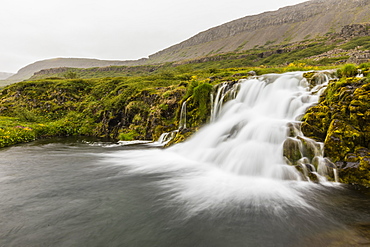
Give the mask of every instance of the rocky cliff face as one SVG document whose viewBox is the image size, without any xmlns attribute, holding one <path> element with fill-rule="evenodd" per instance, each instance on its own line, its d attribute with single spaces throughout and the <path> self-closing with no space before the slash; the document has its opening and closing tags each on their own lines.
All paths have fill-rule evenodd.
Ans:
<svg viewBox="0 0 370 247">
<path fill-rule="evenodd" d="M 293 42 L 324 35 L 331 32 L 340 32 L 343 26 L 355 23 L 361 23 L 370 21 L 370 2 L 366 0 L 313 0 L 296 5 L 283 8 L 276 11 L 268 12 L 257 15 L 245 17 L 202 32 L 185 41 L 152 55 L 149 57 L 152 62 L 161 61 L 175 61 L 213 54 L 251 49 L 257 45 L 274 44 L 281 44 L 285 42 Z M 342 34 L 345 35 L 346 31 Z"/>
</svg>

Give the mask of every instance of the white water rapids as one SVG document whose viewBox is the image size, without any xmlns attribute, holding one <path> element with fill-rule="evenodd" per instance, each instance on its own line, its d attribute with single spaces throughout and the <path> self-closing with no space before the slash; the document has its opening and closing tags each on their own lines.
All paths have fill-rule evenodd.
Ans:
<svg viewBox="0 0 370 247">
<path fill-rule="evenodd" d="M 296 120 L 312 103 L 317 102 L 317 95 L 312 95 L 307 89 L 307 82 L 302 77 L 302 73 L 289 73 L 282 75 L 266 75 L 266 77 L 243 80 L 235 86 L 240 88 L 235 99 L 228 101 L 220 110 L 213 123 L 203 129 L 190 141 L 173 149 L 195 160 L 216 165 L 224 170 L 241 175 L 258 176 L 285 179 L 283 178 L 298 179 L 298 175 L 293 167 L 285 165 L 282 154 L 282 144 L 287 137 L 288 129 L 287 124 Z"/>
<path fill-rule="evenodd" d="M 169 203 L 182 204 L 190 215 L 212 209 L 214 213 L 224 212 L 225 208 L 237 205 L 251 211 L 266 211 L 276 215 L 284 215 L 288 208 L 311 210 L 315 210 L 305 199 L 319 184 L 304 182 L 300 181 L 301 176 L 294 167 L 286 164 L 283 157 L 283 144 L 288 135 L 288 123 L 296 122 L 308 107 L 318 101 L 319 91 L 323 87 L 322 83 L 311 90 L 302 72 L 292 72 L 279 75 L 273 74 L 242 80 L 238 84 L 234 85 L 233 98 L 224 104 L 223 95 L 219 94 L 215 99 L 213 111 L 212 122 L 203 128 L 189 140 L 185 142 L 164 150 L 156 149 L 134 152 L 114 153 L 109 160 L 117 165 L 127 167 L 129 173 L 160 176 L 164 179 L 156 183 L 170 198 Z"/>
</svg>

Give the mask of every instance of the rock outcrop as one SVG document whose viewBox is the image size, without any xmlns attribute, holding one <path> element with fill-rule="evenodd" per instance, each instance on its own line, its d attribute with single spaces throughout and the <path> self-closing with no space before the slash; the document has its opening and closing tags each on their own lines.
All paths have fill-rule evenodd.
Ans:
<svg viewBox="0 0 370 247">
<path fill-rule="evenodd" d="M 367 24 L 353 24 L 344 26 L 341 31 L 340 34 L 341 37 L 348 39 L 355 37 L 357 37 L 370 36 L 370 23 L 365 23 Z"/>
</svg>

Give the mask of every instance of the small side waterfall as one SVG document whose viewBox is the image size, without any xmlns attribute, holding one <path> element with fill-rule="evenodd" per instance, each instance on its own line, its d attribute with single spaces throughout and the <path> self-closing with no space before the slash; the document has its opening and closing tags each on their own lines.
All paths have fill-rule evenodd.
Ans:
<svg viewBox="0 0 370 247">
<path fill-rule="evenodd" d="M 186 129 L 186 120 L 187 122 L 186 117 L 186 101 L 184 101 L 182 105 L 180 115 L 179 126 L 179 130 L 184 129 Z"/>
<path fill-rule="evenodd" d="M 175 130 L 175 131 L 163 133 L 161 135 L 157 141 L 157 142 L 153 143 L 156 145 L 160 145 L 161 146 L 166 144 L 173 139 L 176 135 L 178 131 L 179 130 Z"/>
<path fill-rule="evenodd" d="M 238 91 L 240 87 L 240 83 L 238 81 L 237 83 L 233 82 L 224 82 L 216 86 L 216 91 L 215 95 L 211 94 L 211 103 L 212 107 L 211 112 L 211 122 L 214 122 L 220 113 L 220 112 L 222 108 L 223 104 L 230 100 L 234 99 L 237 95 Z"/>
<path fill-rule="evenodd" d="M 180 130 L 185 129 L 187 128 L 186 123 L 187 119 L 186 118 L 186 102 L 185 100 L 182 104 L 181 108 L 179 124 L 178 129 L 170 132 L 162 133 L 158 140 L 157 141 L 153 143 L 153 145 L 164 146 L 174 138 L 176 137 L 176 135 Z"/>
<path fill-rule="evenodd" d="M 336 172 L 336 166 L 329 159 L 324 157 L 324 145 L 311 139 L 304 136 L 300 129 L 299 121 L 294 123 L 288 124 L 289 132 L 289 137 L 284 141 L 283 148 L 283 153 L 285 160 L 287 164 L 295 166 L 297 170 L 301 171 L 304 180 L 310 181 L 327 182 L 326 177 L 330 177 L 334 179 L 335 182 L 338 182 L 338 176 Z"/>
</svg>

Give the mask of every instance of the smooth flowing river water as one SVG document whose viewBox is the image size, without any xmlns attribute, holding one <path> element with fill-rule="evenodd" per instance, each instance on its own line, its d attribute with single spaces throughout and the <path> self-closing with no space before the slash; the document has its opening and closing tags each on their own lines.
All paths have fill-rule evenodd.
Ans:
<svg viewBox="0 0 370 247">
<path fill-rule="evenodd" d="M 309 166 L 310 159 L 324 161 L 317 164 L 317 182 L 313 182 L 287 163 L 283 156 L 283 144 L 288 137 L 299 140 L 304 136 L 291 136 L 288 125 L 299 125 L 298 118 L 307 107 L 317 102 L 320 92 L 327 82 L 327 76 L 313 88 L 308 85 L 300 71 L 281 75 L 268 75 L 241 81 L 232 86 L 224 84 L 214 100 L 212 121 L 186 142 L 164 149 L 155 144 L 112 143 L 70 138 L 49 140 L 41 140 L 0 150 L 0 246 L 117 246 L 140 247 L 200 247 L 279 246 L 290 247 L 363 246 L 370 245 L 370 195 L 368 190 L 359 190 L 337 183 L 327 181 L 327 162 L 322 156 L 322 150 L 318 148 L 314 153 L 315 157 L 304 157 L 302 165 Z M 185 116 L 180 126 L 186 126 Z M 313 143 L 314 148 L 323 145 Z M 294 135 L 303 135 L 297 130 Z M 226 101 L 227 94 L 233 96 Z"/>
<path fill-rule="evenodd" d="M 156 149 L 143 145 L 123 146 L 69 139 L 57 139 L 21 145 L 0 150 L 0 246 L 133 246 L 137 247 L 208 246 L 355 246 L 369 244 L 370 208 L 370 196 L 368 192 L 355 190 L 342 185 L 324 185 L 293 181 L 284 182 L 258 179 L 250 181 L 246 178 L 224 173 L 211 168 L 199 169 L 196 164 L 185 167 L 181 165 L 183 158 L 173 159 L 164 150 Z M 140 171 L 132 171 L 132 156 L 147 157 L 162 156 L 161 162 L 173 165 L 173 169 L 160 170 L 158 166 L 155 172 L 147 172 L 147 165 Z"/>
</svg>

